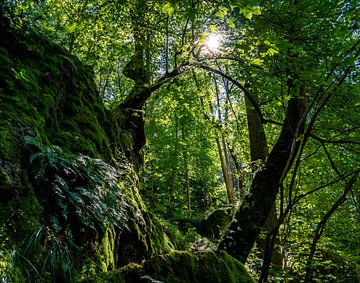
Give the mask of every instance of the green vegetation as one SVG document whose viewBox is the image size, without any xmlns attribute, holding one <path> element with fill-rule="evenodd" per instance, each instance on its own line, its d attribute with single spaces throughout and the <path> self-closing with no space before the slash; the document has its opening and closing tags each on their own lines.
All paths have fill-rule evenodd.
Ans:
<svg viewBox="0 0 360 283">
<path fill-rule="evenodd" d="M 0 282 L 254 282 L 250 275 L 259 282 L 358 282 L 360 274 L 360 193 L 358 176 L 360 171 L 359 82 L 360 54 L 359 1 L 328 0 L 260 1 L 245 0 L 185 1 L 111 0 L 62 1 L 6 0 L 0 3 Z"/>
<path fill-rule="evenodd" d="M 97 277 L 89 281 L 92 282 L 177 282 L 194 282 L 198 283 L 203 282 L 239 282 L 250 283 L 255 281 L 249 275 L 242 264 L 238 261 L 224 252 L 217 254 L 211 251 L 192 252 L 178 251 L 164 256 L 160 256 L 152 258 L 141 265 L 136 265 L 132 264 L 124 267 L 116 271 L 102 274 Z"/>
</svg>

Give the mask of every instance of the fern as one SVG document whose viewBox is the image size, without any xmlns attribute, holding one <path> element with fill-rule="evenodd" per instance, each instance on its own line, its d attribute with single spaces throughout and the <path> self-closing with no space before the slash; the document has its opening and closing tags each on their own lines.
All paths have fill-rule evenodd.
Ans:
<svg viewBox="0 0 360 283">
<path fill-rule="evenodd" d="M 124 185 L 131 180 L 124 178 L 128 175 L 126 164 L 119 170 L 100 160 L 85 156 L 66 153 L 58 146 L 41 144 L 37 139 L 28 136 L 24 138 L 24 143 L 31 152 L 29 159 L 32 170 L 32 181 L 40 199 L 44 199 L 44 206 L 47 213 L 46 220 L 46 226 L 38 230 L 30 237 L 25 251 L 30 254 L 39 247 L 38 243 L 42 241 L 47 253 L 43 266 L 42 271 L 50 269 L 51 274 L 56 278 L 56 273 L 60 271 L 70 281 L 72 261 L 70 256 L 69 247 L 73 249 L 80 249 L 74 238 L 79 231 L 84 229 L 91 232 L 90 235 L 97 235 L 108 223 L 121 229 L 129 229 L 127 223 L 129 217 L 126 212 L 133 209 L 127 204 L 124 192 Z M 74 226 L 74 221 L 80 224 Z M 76 231 L 71 230 L 72 226 Z"/>
<path fill-rule="evenodd" d="M 34 178 L 38 186 L 49 188 L 50 186 L 50 198 L 54 198 L 56 204 L 57 210 L 61 212 L 58 218 L 66 222 L 72 213 L 78 216 L 80 221 L 89 228 L 94 229 L 93 222 L 104 223 L 110 223 L 121 229 L 127 228 L 127 218 L 126 211 L 128 207 L 122 189 L 119 184 L 123 174 L 108 164 L 100 160 L 81 155 L 66 155 L 61 148 L 53 145 L 48 146 L 40 144 L 35 138 L 29 137 L 25 137 L 25 141 L 26 145 L 34 146 L 36 151 L 30 156 L 29 161 L 34 166 Z M 48 190 L 45 194 L 49 194 Z"/>
</svg>

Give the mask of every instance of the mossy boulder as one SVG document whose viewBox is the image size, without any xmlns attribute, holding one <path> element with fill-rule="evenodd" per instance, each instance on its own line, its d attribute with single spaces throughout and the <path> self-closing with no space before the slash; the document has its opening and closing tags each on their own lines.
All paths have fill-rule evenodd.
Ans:
<svg viewBox="0 0 360 283">
<path fill-rule="evenodd" d="M 234 215 L 235 209 L 234 207 L 228 207 L 224 208 L 220 208 L 213 211 L 208 214 L 203 220 L 198 223 L 197 228 L 200 234 L 206 237 L 211 239 L 216 240 L 220 239 L 224 230 L 228 227 L 232 220 Z"/>
<path fill-rule="evenodd" d="M 194 283 L 220 283 L 224 282 L 231 283 L 248 283 L 255 282 L 249 275 L 244 266 L 238 261 L 224 252 L 203 251 L 199 252 L 177 251 L 169 254 L 157 256 L 145 261 L 141 265 L 135 264 L 131 264 L 115 271 L 104 273 L 92 278 L 87 278 L 83 281 L 90 282 L 148 282 L 181 283 L 191 282 Z"/>
</svg>

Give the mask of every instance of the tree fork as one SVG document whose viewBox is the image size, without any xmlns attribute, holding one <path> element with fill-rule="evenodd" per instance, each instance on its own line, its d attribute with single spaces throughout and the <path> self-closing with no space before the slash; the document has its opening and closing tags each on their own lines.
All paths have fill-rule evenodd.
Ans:
<svg viewBox="0 0 360 283">
<path fill-rule="evenodd" d="M 246 196 L 243 204 L 236 213 L 233 221 L 230 225 L 228 231 L 224 236 L 218 248 L 225 250 L 231 255 L 237 258 L 244 263 L 246 260 L 275 202 L 280 185 L 292 164 L 300 144 L 299 137 L 304 132 L 304 124 L 306 112 L 305 101 L 303 97 L 294 97 L 289 100 L 286 116 L 280 135 L 277 141 L 264 164 L 256 174 L 252 183 L 249 195 Z"/>
</svg>

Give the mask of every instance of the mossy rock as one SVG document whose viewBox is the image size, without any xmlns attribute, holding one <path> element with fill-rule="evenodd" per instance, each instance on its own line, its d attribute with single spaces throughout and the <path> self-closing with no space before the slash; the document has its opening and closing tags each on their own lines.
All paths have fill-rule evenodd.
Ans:
<svg viewBox="0 0 360 283">
<path fill-rule="evenodd" d="M 27 29 L 14 28 L 2 16 L 0 23 L 0 102 L 2 106 L 0 113 L 1 118 L 11 124 L 20 123 L 31 128 L 41 141 L 59 145 L 73 151 L 111 160 L 111 154 L 107 146 L 109 139 L 103 127 L 105 122 L 111 119 L 100 96 L 93 78 L 93 73 L 76 58 L 65 50 L 32 31 Z M 67 138 L 69 132 L 79 137 L 76 147 L 72 145 L 75 141 Z M 0 127 L 0 131 L 10 130 Z"/>
<path fill-rule="evenodd" d="M 223 232 L 226 228 L 231 222 L 233 218 L 235 210 L 232 206 L 228 208 L 223 208 L 217 209 L 208 214 L 206 218 L 199 223 L 197 227 L 200 234 L 208 238 L 215 239 L 213 240 L 219 239 L 222 235 Z"/>
<path fill-rule="evenodd" d="M 230 224 L 234 216 L 235 211 L 236 211 L 235 207 L 229 206 L 230 207 L 219 208 L 211 211 L 205 214 L 205 218 L 203 215 L 195 217 L 190 218 L 184 217 L 186 218 L 177 218 L 176 221 L 180 229 L 184 232 L 191 227 L 195 227 L 198 233 L 202 236 L 212 240 L 216 242 L 221 238 L 223 232 Z"/>
<path fill-rule="evenodd" d="M 86 278 L 83 282 L 146 282 L 185 283 L 189 282 L 196 283 L 220 283 L 225 282 L 230 283 L 234 282 L 238 283 L 255 282 L 244 267 L 240 262 L 224 252 L 203 251 L 199 252 L 193 252 L 185 251 L 181 252 L 177 251 L 169 254 L 154 257 L 144 262 L 140 265 L 136 264 L 130 264 L 120 269 L 114 271 L 101 274 L 94 278 Z"/>
<path fill-rule="evenodd" d="M 30 189 L 26 192 L 21 192 L 10 200 L 0 205 L 0 250 L 11 248 L 19 248 L 24 245 L 31 234 L 41 226 L 40 222 L 42 218 L 43 209 L 32 189 Z"/>
</svg>

